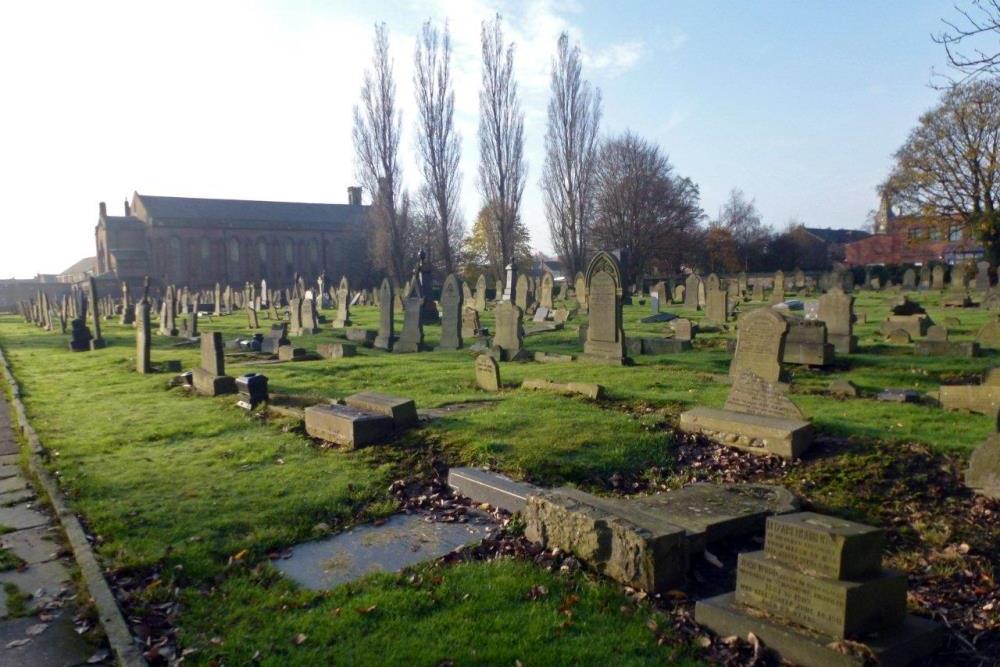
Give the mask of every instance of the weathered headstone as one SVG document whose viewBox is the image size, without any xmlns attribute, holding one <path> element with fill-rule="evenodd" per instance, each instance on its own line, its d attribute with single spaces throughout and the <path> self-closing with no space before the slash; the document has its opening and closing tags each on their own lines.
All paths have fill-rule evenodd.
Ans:
<svg viewBox="0 0 1000 667">
<path fill-rule="evenodd" d="M 552 310 L 553 306 L 553 298 L 554 280 L 553 276 L 550 272 L 546 271 L 542 278 L 539 290 L 539 295 L 538 300 L 540 306 Z"/>
<path fill-rule="evenodd" d="M 201 357 L 200 366 L 193 369 L 192 378 L 194 388 L 200 393 L 205 395 L 214 396 L 222 394 L 235 393 L 236 389 L 234 378 L 225 375 L 224 352 L 223 336 L 221 332 L 206 332 L 201 335 Z"/>
<path fill-rule="evenodd" d="M 994 499 L 1000 499 L 1000 433 L 993 433 L 980 445 L 975 449 L 970 457 L 969 466 L 965 473 L 965 481 L 966 485 L 981 494 Z"/>
<path fill-rule="evenodd" d="M 337 316 L 333 324 L 333 328 L 345 328 L 351 324 L 349 306 L 349 283 L 347 277 L 343 276 L 340 282 L 337 292 Z"/>
<path fill-rule="evenodd" d="M 931 289 L 938 290 L 943 290 L 945 287 L 945 265 L 935 264 L 931 271 Z"/>
<path fill-rule="evenodd" d="M 395 304 L 394 291 L 389 278 L 384 278 L 379 289 L 379 323 L 378 334 L 374 342 L 374 347 L 385 350 L 391 350 L 396 341 L 394 330 L 394 310 Z"/>
<path fill-rule="evenodd" d="M 475 309 L 480 313 L 485 312 L 487 298 L 486 294 L 487 284 L 485 274 L 481 274 L 477 280 L 475 295 Z"/>
<path fill-rule="evenodd" d="M 586 278 L 582 272 L 578 272 L 574 280 L 576 297 L 580 311 L 585 314 L 588 309 L 588 303 L 586 289 Z"/>
<path fill-rule="evenodd" d="M 625 351 L 625 340 L 622 321 L 622 290 L 621 273 L 617 260 L 610 253 L 600 252 L 591 261 L 588 267 L 586 285 L 589 304 L 589 319 L 586 342 L 584 346 L 585 355 L 607 361 L 622 363 L 627 359 Z"/>
<path fill-rule="evenodd" d="M 152 371 L 150 352 L 151 344 L 150 305 L 147 300 L 142 299 L 135 305 L 136 323 L 136 371 L 141 374 L 146 374 Z"/>
<path fill-rule="evenodd" d="M 840 287 L 833 287 L 818 299 L 818 319 L 826 323 L 828 339 L 837 353 L 854 353 L 857 348 L 857 337 L 853 335 L 854 313 L 854 296 L 846 294 Z"/>
<path fill-rule="evenodd" d="M 684 318 L 679 318 L 672 321 L 671 324 L 674 334 L 674 339 L 682 341 L 690 341 L 694 339 L 694 330 L 691 320 Z"/>
<path fill-rule="evenodd" d="M 487 354 L 479 354 L 475 360 L 475 373 L 477 386 L 484 391 L 495 392 L 500 389 L 500 380 L 499 365 L 495 359 Z"/>
<path fill-rule="evenodd" d="M 459 281 L 455 274 L 449 274 L 443 284 L 441 292 L 441 336 L 438 350 L 457 350 L 463 346 L 462 327 L 462 320 L 463 294 L 459 287 Z"/>
<path fill-rule="evenodd" d="M 495 307 L 495 322 L 496 332 L 492 343 L 501 361 L 509 361 L 524 358 L 523 341 L 524 336 L 523 321 L 523 311 L 517 306 L 509 301 L 502 301 Z"/>
<path fill-rule="evenodd" d="M 523 311 L 527 311 L 529 304 L 529 294 L 528 279 L 525 274 L 519 274 L 516 279 L 516 284 L 514 298 L 514 303 Z"/>
<path fill-rule="evenodd" d="M 917 275 L 912 267 L 906 269 L 903 274 L 902 283 L 903 290 L 912 290 L 916 289 L 917 283 Z"/>
<path fill-rule="evenodd" d="M 711 322 L 720 324 L 728 321 L 729 308 L 728 299 L 728 292 L 722 290 L 717 287 L 712 288 L 710 284 L 707 294 L 707 300 L 705 314 L 705 319 Z"/>
<path fill-rule="evenodd" d="M 769 308 L 759 308 L 740 317 L 736 347 L 729 371 L 730 378 L 736 379 L 744 370 L 750 370 L 765 381 L 776 383 L 781 380 L 781 370 L 780 361 L 783 355 L 785 338 L 788 328 L 788 323 L 781 315 Z"/>
<path fill-rule="evenodd" d="M 771 305 L 783 302 L 785 297 L 785 279 L 784 274 L 781 270 L 775 271 L 774 278 L 773 287 L 770 299 Z"/>
<path fill-rule="evenodd" d="M 684 308 L 696 311 L 699 307 L 699 292 L 703 287 L 701 277 L 694 273 L 690 273 L 685 280 L 684 301 Z"/>
<path fill-rule="evenodd" d="M 403 303 L 404 317 L 403 330 L 392 351 L 398 353 L 414 353 L 423 350 L 424 338 L 422 313 L 424 300 L 416 286 L 417 280 L 415 276 L 410 285 L 410 291 Z"/>
<path fill-rule="evenodd" d="M 986 261 L 981 261 L 976 264 L 977 270 L 975 280 L 975 289 L 981 291 L 987 291 L 990 287 L 990 277 L 989 275 L 990 263 Z"/>
<path fill-rule="evenodd" d="M 767 518 L 763 551 L 739 554 L 735 592 L 697 602 L 694 618 L 721 636 L 753 634 L 784 661 L 808 667 L 867 664 L 869 660 L 879 664 L 907 664 L 934 651 L 943 638 L 942 628 L 934 622 L 906 614 L 906 574 L 881 569 L 881 554 L 886 541 L 882 530 L 828 516 L 805 512 Z M 846 643 L 851 645 L 851 651 L 842 650 Z"/>
</svg>

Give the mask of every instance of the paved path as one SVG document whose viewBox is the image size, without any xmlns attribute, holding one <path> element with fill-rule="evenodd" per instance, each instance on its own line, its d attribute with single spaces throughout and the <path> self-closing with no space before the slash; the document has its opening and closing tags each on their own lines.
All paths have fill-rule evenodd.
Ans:
<svg viewBox="0 0 1000 667">
<path fill-rule="evenodd" d="M 23 561 L 21 567 L 0 572 L 0 664 L 4 667 L 59 667 L 84 664 L 98 652 L 77 635 L 73 620 L 76 610 L 73 601 L 76 592 L 70 581 L 69 567 L 72 563 L 59 543 L 58 530 L 52 517 L 37 505 L 36 496 L 19 463 L 19 448 L 12 429 L 9 405 L 0 393 L 0 547 Z M 17 591 L 13 597 L 8 591 Z"/>
</svg>

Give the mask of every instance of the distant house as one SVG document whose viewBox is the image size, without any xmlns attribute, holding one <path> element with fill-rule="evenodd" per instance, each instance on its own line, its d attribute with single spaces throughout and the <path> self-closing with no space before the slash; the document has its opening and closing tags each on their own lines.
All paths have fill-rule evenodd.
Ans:
<svg viewBox="0 0 1000 667">
<path fill-rule="evenodd" d="M 956 216 L 942 219 L 910 214 L 902 215 L 893 210 L 890 196 L 885 194 L 875 218 L 875 235 L 846 245 L 844 263 L 854 266 L 917 264 L 921 265 L 935 262 L 953 264 L 981 258 L 984 254 L 981 244 L 976 241 L 970 226 Z"/>
<path fill-rule="evenodd" d="M 561 261 L 557 258 L 549 258 L 542 253 L 536 253 L 532 259 L 531 275 L 541 276 L 546 272 L 552 273 L 554 281 L 557 282 L 564 280 L 563 265 Z"/>
<path fill-rule="evenodd" d="M 778 265 L 786 269 L 799 268 L 806 270 L 826 270 L 834 264 L 843 261 L 846 246 L 871 235 L 866 231 L 851 229 L 838 229 L 807 227 L 799 224 L 778 237 L 772 242 L 771 253 L 777 255 Z"/>
</svg>

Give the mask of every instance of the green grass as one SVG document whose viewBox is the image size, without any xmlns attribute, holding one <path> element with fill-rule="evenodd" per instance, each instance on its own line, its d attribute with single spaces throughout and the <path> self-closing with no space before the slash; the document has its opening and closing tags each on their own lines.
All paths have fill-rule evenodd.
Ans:
<svg viewBox="0 0 1000 667">
<path fill-rule="evenodd" d="M 20 567 L 25 562 L 8 549 L 0 548 L 0 572 L 14 570 Z"/>
<path fill-rule="evenodd" d="M 97 549 L 107 568 L 162 573 L 167 583 L 138 595 L 140 601 L 157 602 L 179 589 L 181 640 L 195 663 L 245 664 L 258 652 L 262 664 L 371 663 L 437 664 L 449 658 L 459 663 L 543 664 L 664 662 L 672 657 L 645 625 L 649 611 L 619 612 L 630 604 L 616 586 L 577 575 L 555 576 L 527 562 L 509 561 L 416 568 L 425 583 L 415 587 L 406 576 L 375 576 L 324 594 L 300 591 L 273 573 L 266 554 L 315 536 L 314 527 L 321 522 L 337 530 L 392 513 L 395 507 L 387 492 L 391 480 L 426 470 L 435 456 L 451 464 L 487 465 L 540 483 L 585 485 L 613 474 L 673 468 L 671 423 L 682 410 L 693 405 L 722 406 L 727 392 L 727 332 L 700 334 L 691 353 L 639 357 L 631 368 L 577 361 L 570 364 L 502 363 L 502 392 L 488 395 L 475 388 L 472 356 L 466 351 L 401 355 L 360 348 L 353 358 L 263 365 L 235 356 L 226 361 L 230 376 L 253 371 L 267 374 L 271 391 L 322 400 L 370 389 L 414 398 L 420 408 L 489 400 L 490 406 L 448 414 L 390 444 L 351 452 L 317 447 L 293 420 L 263 417 L 236 409 L 233 397 L 202 398 L 167 389 L 168 375 L 133 373 L 134 333 L 112 321 L 101 323 L 110 347 L 95 353 L 70 354 L 64 335 L 46 334 L 10 315 L 0 318 L 0 342 L 12 364 L 36 430 L 53 455 L 51 464 L 72 504 L 98 538 Z M 932 406 L 831 399 L 821 393 L 832 379 L 852 379 L 868 395 L 888 386 L 932 391 L 944 382 L 981 373 L 996 362 L 996 351 L 978 359 L 916 358 L 904 347 L 885 346 L 875 330 L 887 311 L 886 296 L 865 294 L 858 298 L 858 309 L 869 312 L 869 324 L 856 326 L 863 349 L 844 366 L 820 372 L 794 368 L 794 399 L 823 433 L 852 438 L 854 463 L 840 475 L 834 458 L 813 483 L 792 479 L 827 510 L 864 518 L 872 510 L 851 500 L 852 470 L 873 470 L 890 445 L 914 443 L 962 457 L 985 438 L 991 427 L 988 417 L 945 412 Z M 602 401 L 519 390 L 520 381 L 530 377 L 604 384 L 608 398 Z M 528 349 L 579 355 L 578 317 L 560 331 L 525 338 Z M 935 320 L 958 315 L 955 339 L 969 339 L 992 314 L 939 309 L 939 294 L 919 295 Z M 156 336 L 153 362 L 178 358 L 186 369 L 198 363 L 198 348 Z M 649 307 L 636 305 L 624 309 L 627 335 L 663 335 L 668 325 L 639 323 Z M 244 316 L 200 321 L 201 331 L 221 330 L 227 338 L 246 333 Z M 327 324 L 322 334 L 293 340 L 308 350 L 337 338 Z M 355 325 L 376 328 L 376 308 L 352 309 Z M 579 595 L 571 618 L 559 613 L 562 598 Z M 544 586 L 550 594 L 532 602 L 524 596 L 532 586 Z M 439 328 L 426 327 L 426 343 L 436 345 Z M 693 660 L 697 653 L 684 650 L 675 660 Z M 243 552 L 238 568 L 229 565 L 231 556 Z M 697 320 L 698 314 L 664 307 Z M 488 311 L 482 325 L 494 326 Z"/>
</svg>

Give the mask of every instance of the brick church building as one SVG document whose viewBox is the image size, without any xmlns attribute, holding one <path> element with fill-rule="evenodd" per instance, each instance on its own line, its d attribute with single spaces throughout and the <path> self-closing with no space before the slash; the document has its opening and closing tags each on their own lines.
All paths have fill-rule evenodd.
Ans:
<svg viewBox="0 0 1000 667">
<path fill-rule="evenodd" d="M 133 283 L 148 275 L 154 283 L 182 285 L 197 289 L 214 287 L 215 283 L 236 286 L 265 278 L 272 285 L 290 284 L 296 271 L 311 280 L 324 271 L 334 280 L 346 274 L 354 285 L 362 281 L 367 269 L 367 217 L 370 207 L 361 203 L 361 188 L 351 187 L 346 204 L 299 203 L 156 196 L 134 193 L 122 216 L 108 215 L 105 203 L 99 204 L 99 219 L 96 229 L 97 276 L 106 280 L 123 280 Z"/>
</svg>

